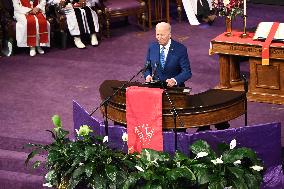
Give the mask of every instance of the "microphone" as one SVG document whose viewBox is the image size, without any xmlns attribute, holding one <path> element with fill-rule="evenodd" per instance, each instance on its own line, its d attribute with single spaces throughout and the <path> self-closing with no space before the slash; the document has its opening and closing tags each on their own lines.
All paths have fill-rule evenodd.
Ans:
<svg viewBox="0 0 284 189">
<path fill-rule="evenodd" d="M 141 70 L 140 72 L 142 72 L 144 74 L 146 70 L 147 70 L 151 63 L 149 60 L 147 60 L 144 66 Z"/>
<path fill-rule="evenodd" d="M 244 82 L 244 90 L 247 94 L 248 90 L 248 81 L 245 75 L 242 75 L 242 78 Z"/>
<path fill-rule="evenodd" d="M 157 69 L 159 65 L 159 62 L 156 62 L 154 67 L 153 70 L 152 74 L 152 78 L 154 78 L 155 74 L 156 76 Z"/>
</svg>

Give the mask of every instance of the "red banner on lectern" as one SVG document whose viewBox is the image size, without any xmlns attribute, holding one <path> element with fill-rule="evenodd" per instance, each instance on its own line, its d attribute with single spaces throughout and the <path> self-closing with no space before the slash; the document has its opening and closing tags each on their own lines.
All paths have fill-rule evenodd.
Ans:
<svg viewBox="0 0 284 189">
<path fill-rule="evenodd" d="M 128 144 L 128 148 L 130 153 L 136 152 L 140 153 L 143 148 L 148 148 L 153 149 L 159 151 L 163 151 L 163 146 L 162 123 L 162 96 L 163 90 L 158 88 L 149 88 L 143 87 L 134 86 L 126 88 L 126 116 L 127 122 Z"/>
</svg>

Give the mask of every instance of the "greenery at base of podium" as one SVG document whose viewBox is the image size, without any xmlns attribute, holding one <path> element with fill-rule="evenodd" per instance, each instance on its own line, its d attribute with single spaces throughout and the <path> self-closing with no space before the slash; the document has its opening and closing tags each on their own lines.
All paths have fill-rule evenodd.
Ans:
<svg viewBox="0 0 284 189">
<path fill-rule="evenodd" d="M 259 189 L 262 179 L 263 166 L 261 162 L 257 157 L 255 152 L 250 149 L 242 147 L 236 149 L 237 141 L 232 139 L 230 145 L 223 143 L 218 145 L 218 149 L 215 153 L 206 141 L 199 140 L 190 146 L 192 157 L 189 157 L 177 151 L 172 157 L 167 152 L 160 152 L 149 149 L 143 149 L 141 154 L 136 153 L 130 154 L 108 147 L 108 138 L 106 135 L 104 138 L 92 135 L 92 130 L 86 125 L 81 126 L 78 132 L 75 140 L 71 140 L 66 136 L 70 133 L 63 129 L 59 116 L 56 115 L 52 117 L 55 128 L 50 132 L 54 140 L 51 144 L 46 145 L 38 144 L 29 144 L 33 151 L 28 155 L 26 162 L 26 166 L 34 156 L 44 152 L 48 154 L 46 162 L 36 161 L 33 165 L 35 168 L 44 163 L 48 172 L 45 177 L 45 181 L 44 186 L 71 189 L 81 186 L 85 186 L 89 188 L 103 189 L 110 188 L 120 188 L 124 189 L 133 188 L 174 188 L 198 188 L 221 189 L 225 188 L 244 189 Z M 124 134 L 121 139 L 126 143 L 128 134 Z"/>
</svg>

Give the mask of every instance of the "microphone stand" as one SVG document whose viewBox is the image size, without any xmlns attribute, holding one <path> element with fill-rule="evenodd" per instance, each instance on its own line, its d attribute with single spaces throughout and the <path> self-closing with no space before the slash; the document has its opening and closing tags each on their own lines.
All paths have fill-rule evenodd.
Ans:
<svg viewBox="0 0 284 189">
<path fill-rule="evenodd" d="M 94 109 L 89 115 L 90 116 L 92 116 L 97 110 L 103 106 L 104 106 L 105 110 L 105 117 L 104 115 L 105 119 L 104 123 L 105 125 L 105 136 L 108 136 L 108 125 L 109 127 L 108 120 L 107 110 L 108 104 L 110 99 L 115 96 L 118 92 L 124 89 L 127 84 L 128 84 L 136 77 L 142 72 L 145 72 L 149 65 L 149 61 L 147 61 L 144 67 L 144 68 L 141 69 L 126 82 L 120 87 L 115 90 L 112 95 L 109 96 L 105 98 L 103 102 L 101 102 L 99 106 Z"/>
<path fill-rule="evenodd" d="M 246 94 L 245 101 L 245 126 L 247 126 L 247 121 L 248 117 L 247 112 L 247 99 L 248 85 L 248 81 L 245 75 L 242 75 L 242 78 L 244 82 L 244 90 Z"/>
<path fill-rule="evenodd" d="M 164 85 L 166 83 L 161 82 L 161 87 L 162 85 L 163 90 L 165 93 L 168 100 L 169 101 L 172 108 L 171 110 L 170 110 L 173 116 L 174 121 L 174 125 L 175 147 L 175 151 L 177 151 L 177 125 L 176 118 L 180 119 L 179 120 L 179 124 L 180 122 L 181 127 L 184 127 L 184 123 L 183 122 L 180 118 L 176 110 L 174 103 L 171 99 L 169 93 L 168 94 L 167 90 Z M 152 78 L 156 73 L 157 72 L 153 73 Z M 156 71 L 159 64 L 158 64 L 155 70 Z M 157 75 L 158 80 L 160 80 L 158 76 Z"/>
<path fill-rule="evenodd" d="M 163 89 L 166 95 L 168 100 L 170 103 L 172 107 L 172 109 L 170 110 L 173 116 L 174 122 L 174 126 L 175 142 L 175 151 L 177 151 L 177 125 L 176 118 L 178 118 L 179 122 L 182 128 L 183 126 L 184 128 L 184 124 L 183 122 L 180 118 L 176 110 L 174 103 L 171 99 L 169 93 L 168 94 L 166 87 L 165 89 L 164 84 L 162 84 Z"/>
</svg>

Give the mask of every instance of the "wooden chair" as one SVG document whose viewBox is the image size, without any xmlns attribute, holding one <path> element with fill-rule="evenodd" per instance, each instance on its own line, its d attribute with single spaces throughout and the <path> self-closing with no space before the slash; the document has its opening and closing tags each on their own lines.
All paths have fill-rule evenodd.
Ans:
<svg viewBox="0 0 284 189">
<path fill-rule="evenodd" d="M 106 33 L 107 37 L 110 37 L 110 22 L 112 18 L 121 17 L 127 17 L 131 15 L 137 15 L 138 19 L 138 24 L 142 25 L 144 31 L 146 31 L 146 26 L 145 7 L 145 2 L 141 0 L 102 0 L 102 6 L 104 21 L 104 25 L 106 29 Z"/>
<path fill-rule="evenodd" d="M 150 30 L 152 28 L 152 24 L 155 23 L 163 21 L 170 23 L 170 5 L 171 1 L 169 0 L 144 0 L 145 4 L 146 2 L 147 10 L 147 16 L 148 26 Z M 178 17 L 178 21 L 181 22 L 182 18 L 182 9 L 183 3 L 182 5 L 182 0 L 174 0 L 177 8 Z"/>
</svg>

